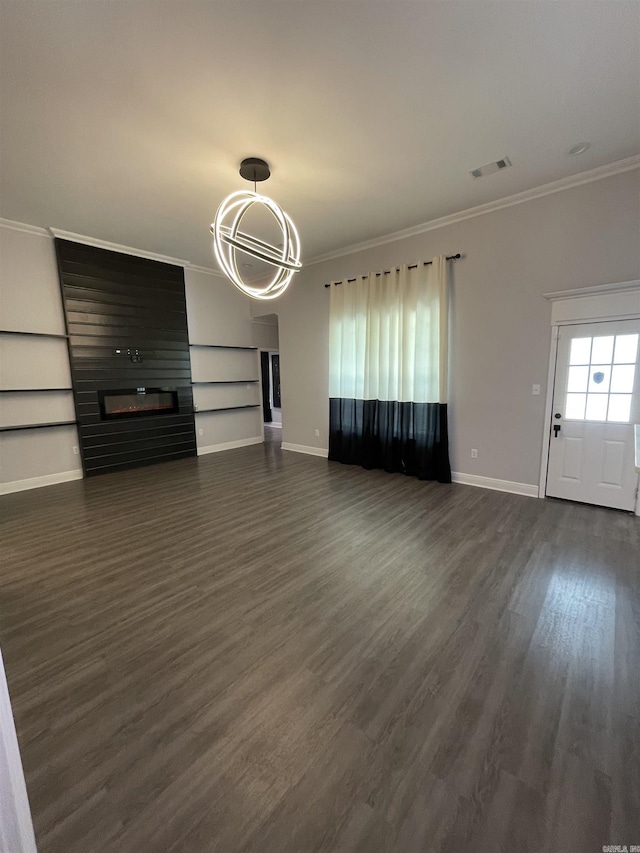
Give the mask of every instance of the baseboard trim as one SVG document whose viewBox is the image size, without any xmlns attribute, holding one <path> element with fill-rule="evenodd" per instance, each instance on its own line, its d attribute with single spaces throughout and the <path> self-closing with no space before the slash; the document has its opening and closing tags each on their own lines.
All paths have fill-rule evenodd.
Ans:
<svg viewBox="0 0 640 853">
<path fill-rule="evenodd" d="M 539 495 L 539 489 L 537 485 L 520 483 L 476 475 L 457 472 L 452 472 L 452 481 L 456 483 L 505 492 L 537 498 Z"/>
<path fill-rule="evenodd" d="M 281 447 L 284 450 L 325 458 L 329 457 L 327 449 L 290 443 L 288 442 L 282 442 Z"/>
<path fill-rule="evenodd" d="M 236 440 L 197 448 L 197 455 L 199 456 L 238 448 L 263 443 L 263 439 L 260 435 L 252 438 Z"/>
<path fill-rule="evenodd" d="M 76 480 L 83 479 L 83 472 L 80 470 L 52 474 L 10 482 L 0 483 L 0 495 L 8 494 L 62 483 Z"/>
</svg>

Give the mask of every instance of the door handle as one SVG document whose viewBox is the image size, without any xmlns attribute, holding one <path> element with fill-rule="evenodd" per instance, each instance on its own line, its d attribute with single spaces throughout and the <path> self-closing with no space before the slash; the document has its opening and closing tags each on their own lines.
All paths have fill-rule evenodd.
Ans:
<svg viewBox="0 0 640 853">
<path fill-rule="evenodd" d="M 554 433 L 554 437 L 557 438 L 558 436 L 558 434 L 561 429 L 561 425 L 559 424 L 554 424 L 553 427 Z"/>
</svg>

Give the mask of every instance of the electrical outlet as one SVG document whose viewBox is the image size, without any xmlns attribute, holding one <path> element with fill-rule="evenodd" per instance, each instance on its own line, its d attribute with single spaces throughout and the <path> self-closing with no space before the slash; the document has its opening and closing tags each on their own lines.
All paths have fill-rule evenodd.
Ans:
<svg viewBox="0 0 640 853">
<path fill-rule="evenodd" d="M 315 429 L 315 436 L 318 437 L 319 437 L 320 433 L 319 429 Z"/>
<path fill-rule="evenodd" d="M 474 459 L 478 457 L 478 450 L 476 449 L 472 449 L 471 452 L 471 458 L 475 458 Z"/>
<path fill-rule="evenodd" d="M 198 435 L 203 437 L 204 431 L 201 427 L 198 431 Z"/>
<path fill-rule="evenodd" d="M 541 395 L 541 386 L 538 384 L 533 384 L 532 387 L 532 395 L 537 396 Z"/>
<path fill-rule="evenodd" d="M 74 455 L 79 455 L 79 446 L 73 446 L 72 450 Z"/>
</svg>

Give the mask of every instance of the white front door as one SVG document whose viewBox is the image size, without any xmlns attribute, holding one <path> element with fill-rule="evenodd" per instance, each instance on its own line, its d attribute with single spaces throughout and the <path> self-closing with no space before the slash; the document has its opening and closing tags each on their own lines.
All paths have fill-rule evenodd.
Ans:
<svg viewBox="0 0 640 853">
<path fill-rule="evenodd" d="M 546 495 L 613 508 L 634 511 L 639 478 L 634 466 L 634 441 L 633 424 L 640 422 L 640 320 L 626 320 L 577 325 L 559 326 L 559 332 L 552 412 L 551 416 Z"/>
</svg>

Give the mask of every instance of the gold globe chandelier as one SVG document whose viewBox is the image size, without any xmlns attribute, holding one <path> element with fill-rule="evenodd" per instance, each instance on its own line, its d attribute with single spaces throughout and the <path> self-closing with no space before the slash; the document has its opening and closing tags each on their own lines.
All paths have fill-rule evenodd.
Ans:
<svg viewBox="0 0 640 853">
<path fill-rule="evenodd" d="M 294 274 L 301 269 L 299 236 L 294 224 L 286 212 L 271 198 L 257 193 L 256 184 L 269 178 L 270 170 L 266 161 L 258 158 L 247 158 L 242 161 L 239 172 L 242 177 L 254 183 L 254 190 L 243 190 L 232 193 L 221 202 L 210 230 L 213 235 L 215 256 L 225 274 L 240 291 L 254 299 L 266 300 L 275 299 L 284 293 Z M 274 246 L 240 230 L 242 219 L 254 205 L 261 205 L 271 213 L 281 231 L 282 237 L 282 246 Z M 237 250 L 275 267 L 273 275 L 267 282 L 256 285 L 245 282 L 238 268 Z"/>
</svg>

